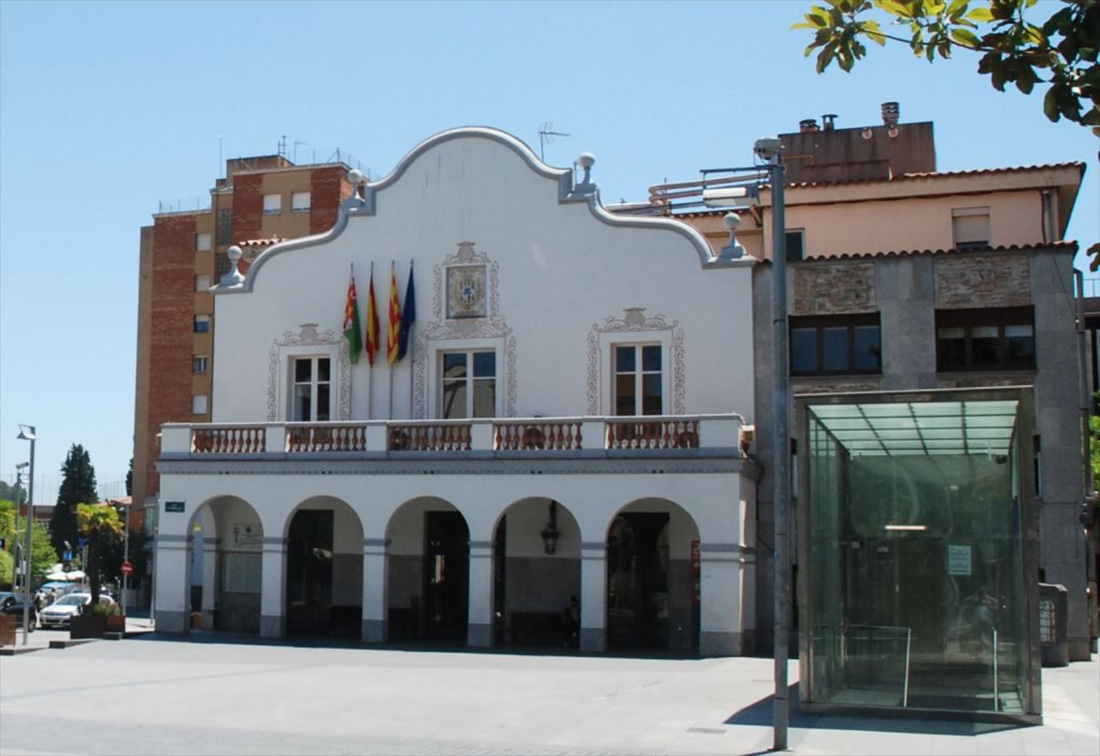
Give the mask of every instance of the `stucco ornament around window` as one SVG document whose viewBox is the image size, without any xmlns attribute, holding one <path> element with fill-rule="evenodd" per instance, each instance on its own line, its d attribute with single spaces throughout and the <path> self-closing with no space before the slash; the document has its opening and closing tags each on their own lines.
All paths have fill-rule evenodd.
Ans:
<svg viewBox="0 0 1100 756">
<path fill-rule="evenodd" d="M 501 358 L 505 375 L 497 377 L 504 389 L 503 416 L 515 416 L 516 394 L 516 349 L 513 331 L 499 314 L 499 264 L 484 254 L 474 250 L 474 242 L 459 242 L 457 251 L 434 267 L 432 321 L 419 327 L 414 357 L 413 373 L 413 416 L 417 419 L 427 419 L 427 357 L 441 345 L 437 342 L 477 339 L 500 339 L 503 343 Z"/>
<path fill-rule="evenodd" d="M 337 367 L 339 375 L 336 414 L 335 420 L 350 420 L 350 363 L 347 341 L 342 335 L 330 330 L 319 332 L 316 323 L 306 323 L 301 325 L 298 334 L 288 331 L 279 339 L 274 340 L 269 350 L 268 392 L 267 396 L 268 422 L 278 421 L 279 391 L 279 372 L 285 360 L 283 354 L 288 347 L 336 346 L 338 350 Z"/>
<path fill-rule="evenodd" d="M 671 414 L 685 415 L 684 348 L 684 335 L 677 319 L 668 324 L 663 313 L 648 318 L 645 313 L 646 308 L 630 307 L 624 309 L 623 318 L 607 317 L 603 324 L 593 324 L 587 338 L 587 397 L 588 403 L 587 416 L 600 415 L 600 380 L 599 375 L 601 335 L 622 333 L 627 334 L 653 332 L 668 332 L 671 350 L 671 375 L 667 377 L 671 392 Z"/>
</svg>

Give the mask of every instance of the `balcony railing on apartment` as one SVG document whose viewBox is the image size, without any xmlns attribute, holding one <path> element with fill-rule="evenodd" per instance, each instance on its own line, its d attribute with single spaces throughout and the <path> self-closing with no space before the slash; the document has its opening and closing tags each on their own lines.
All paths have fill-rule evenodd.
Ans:
<svg viewBox="0 0 1100 756">
<path fill-rule="evenodd" d="M 300 423 L 166 424 L 162 431 L 162 455 L 214 456 L 255 456 L 263 454 L 318 454 L 369 455 L 378 453 L 479 452 L 526 454 L 565 453 L 592 450 L 627 452 L 660 452 L 670 450 L 743 450 L 752 434 L 739 415 L 704 415 L 698 416 L 598 417 L 568 418 L 513 418 L 503 419 Z"/>
</svg>

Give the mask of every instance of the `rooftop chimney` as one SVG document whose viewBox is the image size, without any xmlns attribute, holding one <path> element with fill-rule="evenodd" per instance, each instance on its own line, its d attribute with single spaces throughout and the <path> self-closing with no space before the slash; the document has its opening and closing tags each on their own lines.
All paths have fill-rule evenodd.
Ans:
<svg viewBox="0 0 1100 756">
<path fill-rule="evenodd" d="M 799 123 L 799 131 L 803 133 L 810 132 L 817 132 L 819 129 L 816 119 L 811 118 L 802 120 Z"/>
<path fill-rule="evenodd" d="M 884 125 L 890 128 L 894 128 L 898 125 L 900 116 L 900 107 L 898 102 L 886 102 L 881 104 L 881 112 Z"/>
<path fill-rule="evenodd" d="M 824 114 L 821 116 L 823 124 L 824 131 L 832 131 L 835 127 L 835 120 L 838 116 L 835 114 Z"/>
</svg>

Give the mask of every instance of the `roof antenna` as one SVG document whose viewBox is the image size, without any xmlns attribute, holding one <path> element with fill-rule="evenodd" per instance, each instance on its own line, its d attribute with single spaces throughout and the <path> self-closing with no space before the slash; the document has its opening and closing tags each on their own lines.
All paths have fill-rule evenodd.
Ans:
<svg viewBox="0 0 1100 756">
<path fill-rule="evenodd" d="M 553 131 L 553 121 L 547 121 L 540 125 L 538 133 L 540 145 L 540 159 L 545 163 L 544 154 L 544 148 L 546 143 L 553 143 L 555 136 L 571 137 L 571 134 Z"/>
</svg>

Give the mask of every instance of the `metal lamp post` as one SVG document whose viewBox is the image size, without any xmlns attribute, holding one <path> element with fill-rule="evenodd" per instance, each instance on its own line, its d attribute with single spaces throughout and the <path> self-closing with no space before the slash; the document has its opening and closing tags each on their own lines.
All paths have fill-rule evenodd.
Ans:
<svg viewBox="0 0 1100 756">
<path fill-rule="evenodd" d="M 32 540 L 34 517 L 34 498 L 33 500 L 35 448 L 36 435 L 34 426 L 20 424 L 19 440 L 26 440 L 30 442 L 28 499 L 26 535 L 24 545 L 24 557 L 26 568 L 24 572 L 23 611 L 23 637 L 22 642 L 25 647 L 28 643 L 29 611 L 31 598 L 30 593 L 32 585 L 33 564 L 32 551 Z"/>
<path fill-rule="evenodd" d="M 774 558 L 773 562 L 774 632 L 773 751 L 787 750 L 789 717 L 788 672 L 788 653 L 792 590 L 789 547 L 789 513 L 791 496 L 789 422 L 789 389 L 785 204 L 784 194 L 785 170 L 781 157 L 782 145 L 778 137 L 765 137 L 754 142 L 754 153 L 763 165 L 747 167 L 703 170 L 703 175 L 716 172 L 741 174 L 746 181 L 763 179 L 762 171 L 766 171 L 771 190 L 772 223 L 773 327 L 773 457 L 772 461 Z M 759 203 L 759 186 L 746 184 L 703 190 L 704 204 L 711 207 L 743 208 Z M 730 244 L 721 251 L 723 259 L 735 259 L 745 253 L 734 237 L 739 219 L 731 214 L 727 219 L 727 227 L 731 232 Z"/>
<path fill-rule="evenodd" d="M 20 492 L 22 489 L 24 470 L 29 466 L 29 462 L 21 462 L 16 465 L 16 504 L 14 514 L 12 554 L 21 557 L 22 546 L 19 542 L 19 515 L 21 506 L 20 497 Z M 20 584 L 21 570 L 21 558 L 16 558 L 14 566 L 13 583 L 13 592 L 18 593 Z"/>
</svg>

